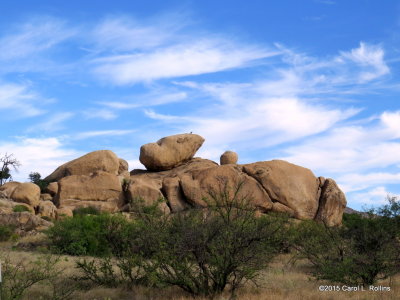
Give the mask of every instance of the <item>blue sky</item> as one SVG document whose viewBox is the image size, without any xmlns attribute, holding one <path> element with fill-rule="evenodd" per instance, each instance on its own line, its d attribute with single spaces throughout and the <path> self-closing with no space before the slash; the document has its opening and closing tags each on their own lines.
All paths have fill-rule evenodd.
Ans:
<svg viewBox="0 0 400 300">
<path fill-rule="evenodd" d="M 44 176 L 64 162 L 94 150 L 110 149 L 129 161 L 131 169 L 141 167 L 138 157 L 141 145 L 171 134 L 193 132 L 201 135 L 207 140 L 196 155 L 217 161 L 224 150 L 233 150 L 239 153 L 239 163 L 276 159 L 283 159 L 310 168 L 316 175 L 334 178 L 345 192 L 350 207 L 357 208 L 383 203 L 388 194 L 400 195 L 400 74 L 400 3 L 396 1 L 337 1 L 333 0 L 219 1 L 24 1 L 23 5 L 14 1 L 2 0 L 0 15 L 0 111 L 4 125 L 0 133 L 0 154 L 13 153 L 23 164 L 13 178 L 24 182 L 31 171 L 38 171 Z"/>
</svg>

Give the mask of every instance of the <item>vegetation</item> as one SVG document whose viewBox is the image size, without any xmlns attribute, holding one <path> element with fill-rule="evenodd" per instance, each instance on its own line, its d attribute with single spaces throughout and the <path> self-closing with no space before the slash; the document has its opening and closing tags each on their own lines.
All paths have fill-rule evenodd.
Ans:
<svg viewBox="0 0 400 300">
<path fill-rule="evenodd" d="M 46 232 L 51 242 L 52 247 L 56 252 L 61 254 L 78 255 L 105 256 L 120 253 L 127 242 L 124 241 L 129 239 L 128 235 L 123 239 L 119 237 L 129 231 L 130 225 L 126 219 L 119 215 L 112 215 L 104 214 L 94 215 L 90 214 L 86 215 L 77 213 L 73 218 L 66 218 L 57 222 Z"/>
<path fill-rule="evenodd" d="M 12 168 L 16 171 L 17 171 L 19 166 L 21 166 L 20 162 L 15 158 L 14 158 L 13 154 L 7 154 L 7 152 L 4 156 L 0 157 L 0 185 L 2 185 L 6 182 L 12 180 L 12 176 L 10 172 L 10 168 Z"/>
<path fill-rule="evenodd" d="M 13 235 L 14 232 L 14 228 L 12 226 L 6 225 L 0 225 L 0 242 L 8 241 Z"/>
<path fill-rule="evenodd" d="M 37 172 L 31 172 L 29 175 L 29 180 L 33 183 L 39 186 L 42 194 L 43 193 L 44 193 L 46 189 L 49 184 L 49 182 L 43 179 L 41 179 L 41 174 Z"/>
<path fill-rule="evenodd" d="M 355 214 L 344 215 L 342 227 L 331 228 L 314 222 L 303 222 L 295 228 L 294 241 L 294 246 L 302 256 L 307 258 L 314 266 L 312 275 L 316 278 L 349 285 L 361 285 L 366 286 L 375 284 L 379 280 L 387 278 L 400 272 L 400 239 L 399 204 L 395 198 L 390 198 L 389 204 L 377 209 L 369 211 L 369 217 L 364 217 Z"/>
<path fill-rule="evenodd" d="M 86 215 L 99 215 L 100 213 L 100 212 L 97 208 L 91 206 L 87 207 L 75 208 L 73 211 L 73 215 L 76 216 L 81 215 L 79 216 Z"/>
<path fill-rule="evenodd" d="M 30 211 L 29 208 L 23 205 L 17 205 L 13 207 L 13 212 L 28 212 Z"/>
</svg>

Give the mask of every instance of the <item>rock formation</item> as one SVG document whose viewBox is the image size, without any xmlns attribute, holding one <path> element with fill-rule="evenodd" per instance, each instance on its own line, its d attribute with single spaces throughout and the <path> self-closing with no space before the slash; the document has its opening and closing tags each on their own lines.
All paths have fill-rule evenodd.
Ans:
<svg viewBox="0 0 400 300">
<path fill-rule="evenodd" d="M 157 171 L 169 170 L 191 159 L 204 142 L 204 138 L 195 134 L 180 134 L 166 137 L 159 140 L 155 143 L 144 144 L 140 149 L 140 161 L 148 170 Z"/>
<path fill-rule="evenodd" d="M 174 213 L 195 207 L 202 208 L 207 207 L 222 190 L 232 197 L 240 185 L 236 198 L 246 198 L 261 214 L 269 211 L 284 212 L 298 219 L 313 219 L 331 226 L 340 225 L 346 202 L 345 196 L 333 179 L 315 176 L 309 169 L 281 160 L 264 161 L 247 164 L 237 164 L 237 153 L 228 150 L 221 155 L 220 165 L 210 160 L 193 157 L 205 140 L 197 134 L 179 134 L 163 138 L 155 143 L 143 145 L 140 150 L 140 161 L 146 166 L 146 170 L 133 170 L 128 173 L 128 163 L 109 150 L 94 151 L 60 166 L 45 179 L 51 182 L 42 195 L 39 187 L 31 183 L 10 182 L 0 186 L 0 214 L 10 214 L 17 203 L 24 205 L 40 216 L 54 219 L 71 216 L 75 208 L 93 206 L 102 211 L 111 212 L 124 211 L 129 208 L 132 202 L 140 199 L 149 206 L 163 198 L 167 201 L 161 205 L 164 213 Z"/>
</svg>

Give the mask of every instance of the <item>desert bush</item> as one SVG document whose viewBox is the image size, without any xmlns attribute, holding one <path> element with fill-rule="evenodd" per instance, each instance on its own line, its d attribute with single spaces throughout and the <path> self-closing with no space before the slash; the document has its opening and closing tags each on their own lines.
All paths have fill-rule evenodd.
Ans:
<svg viewBox="0 0 400 300">
<path fill-rule="evenodd" d="M 369 211 L 367 218 L 356 214 L 344 215 L 342 227 L 328 227 L 322 224 L 317 224 L 313 221 L 303 222 L 296 228 L 294 236 L 294 246 L 302 256 L 307 258 L 313 265 L 312 275 L 316 278 L 349 285 L 372 285 L 381 280 L 400 272 L 400 251 L 399 228 L 396 224 L 398 216 L 391 215 L 399 203 L 395 202 L 378 209 Z"/>
<path fill-rule="evenodd" d="M 73 293 L 75 288 L 73 284 L 59 286 L 55 286 L 63 281 L 60 276 L 64 270 L 58 268 L 57 264 L 58 264 L 61 258 L 48 255 L 38 257 L 35 261 L 24 261 L 22 260 L 12 263 L 8 256 L 2 257 L 2 288 L 0 291 L 0 299 L 5 300 L 13 300 L 22 299 L 32 286 L 41 284 L 53 286 L 51 294 L 45 294 L 41 295 L 42 299 L 52 299 L 56 300 L 69 299 Z"/>
<path fill-rule="evenodd" d="M 52 249 L 59 253 L 75 255 L 107 256 L 113 254 L 118 255 L 123 249 L 125 244 L 129 242 L 129 238 L 125 236 L 130 227 L 126 219 L 119 215 L 99 214 L 101 215 L 78 215 L 72 218 L 68 218 L 55 222 L 54 226 L 50 228 L 47 232 L 51 245 Z"/>
<path fill-rule="evenodd" d="M 6 225 L 0 225 L 0 242 L 8 241 L 13 235 L 14 233 L 14 228 L 12 226 Z"/>
<path fill-rule="evenodd" d="M 73 216 L 84 215 L 99 215 L 101 213 L 98 208 L 91 206 L 87 206 L 89 207 L 85 207 L 75 208 L 73 211 Z"/>
<path fill-rule="evenodd" d="M 29 208 L 23 205 L 17 205 L 13 207 L 13 212 L 30 212 Z"/>
<path fill-rule="evenodd" d="M 209 202 L 209 208 L 205 210 L 192 210 L 169 216 L 155 217 L 144 213 L 137 223 L 140 229 L 136 238 L 136 251 L 143 256 L 146 272 L 162 284 L 177 286 L 191 294 L 212 297 L 221 293 L 228 287 L 233 298 L 237 290 L 243 283 L 248 281 L 256 283 L 257 276 L 280 251 L 282 241 L 285 237 L 287 217 L 282 215 L 272 215 L 256 217 L 254 208 L 250 203 L 251 198 L 239 196 L 240 184 L 232 190 L 225 183 L 221 183 L 220 190 L 216 192 L 210 191 L 210 199 L 203 199 Z"/>
</svg>

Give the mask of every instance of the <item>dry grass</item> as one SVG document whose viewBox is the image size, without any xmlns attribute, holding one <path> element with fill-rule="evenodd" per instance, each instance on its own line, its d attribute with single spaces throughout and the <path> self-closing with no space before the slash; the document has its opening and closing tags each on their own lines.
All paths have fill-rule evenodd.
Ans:
<svg viewBox="0 0 400 300">
<path fill-rule="evenodd" d="M 322 292 L 317 289 L 321 285 L 329 285 L 328 283 L 320 282 L 311 279 L 306 274 L 309 266 L 306 261 L 299 261 L 294 265 L 289 264 L 290 255 L 282 255 L 272 264 L 270 268 L 263 273 L 260 279 L 260 287 L 256 287 L 248 285 L 241 289 L 238 294 L 238 300 L 278 300 L 282 299 L 289 300 L 308 299 L 306 300 L 333 299 L 351 299 L 355 300 L 368 299 L 399 299 L 400 289 L 400 275 L 390 279 L 378 283 L 382 286 L 390 286 L 391 292 L 379 292 L 367 291 L 347 292 L 343 291 L 335 292 Z M 73 299 L 80 300 L 104 300 L 109 299 L 128 300 L 189 300 L 193 298 L 177 288 L 155 289 L 156 288 L 138 287 L 129 291 L 120 288 L 116 289 L 98 287 L 87 291 L 78 291 L 73 295 Z M 11 260 L 15 262 L 20 260 L 33 261 L 38 254 L 33 252 L 23 251 L 11 251 L 10 244 L 0 244 L 0 252 L 3 254 L 8 253 Z M 75 263 L 77 258 L 73 257 L 63 256 L 58 267 L 65 269 L 62 275 L 67 277 L 76 274 Z M 39 299 L 45 290 L 50 287 L 37 286 L 30 289 L 24 299 Z M 228 294 L 217 297 L 217 300 L 228 299 Z M 197 297 L 197 300 L 205 300 L 206 298 Z"/>
</svg>

